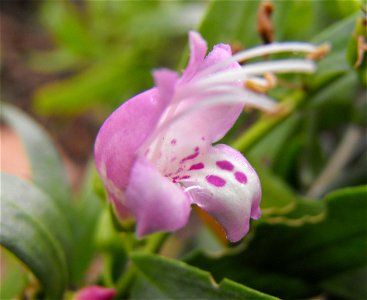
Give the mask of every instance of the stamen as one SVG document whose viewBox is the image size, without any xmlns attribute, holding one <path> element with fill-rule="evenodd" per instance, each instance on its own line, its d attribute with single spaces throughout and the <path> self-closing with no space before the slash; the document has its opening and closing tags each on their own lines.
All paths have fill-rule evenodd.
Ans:
<svg viewBox="0 0 367 300">
<path fill-rule="evenodd" d="M 240 69 L 231 70 L 227 70 L 219 73 L 217 73 L 210 77 L 201 80 L 196 83 L 202 87 L 204 87 L 207 85 L 214 85 L 219 83 L 228 82 L 234 82 L 237 80 L 241 80 L 241 81 L 249 79 L 249 76 L 254 75 L 261 75 L 268 72 L 275 73 L 287 73 L 291 72 L 304 73 L 311 73 L 315 71 L 315 66 L 314 62 L 309 60 L 293 59 L 286 60 L 280 60 L 276 61 L 255 63 L 244 66 Z"/>
<path fill-rule="evenodd" d="M 317 49 L 317 47 L 309 43 L 297 42 L 286 42 L 284 43 L 273 43 L 261 46 L 255 47 L 233 55 L 233 59 L 239 62 L 242 62 L 254 58 L 258 57 L 277 53 L 292 52 L 311 53 Z"/>
<path fill-rule="evenodd" d="M 154 133 L 145 142 L 141 149 L 148 147 L 152 142 L 156 141 L 156 147 L 153 147 L 153 154 L 158 153 L 162 143 L 158 142 L 160 137 L 169 127 L 189 114 L 199 109 L 210 106 L 214 107 L 219 105 L 244 104 L 248 106 L 258 108 L 268 112 L 272 112 L 276 111 L 276 102 L 260 93 L 264 93 L 276 85 L 276 77 L 271 73 L 286 73 L 290 72 L 305 73 L 311 73 L 315 71 L 315 64 L 312 60 L 298 59 L 289 59 L 265 62 L 252 63 L 243 66 L 239 69 L 227 69 L 213 74 L 214 69 L 218 70 L 227 64 L 236 61 L 241 61 L 268 54 L 284 52 L 313 52 L 312 58 L 316 58 L 326 51 L 325 46 L 317 48 L 311 44 L 296 42 L 289 43 L 275 43 L 257 47 L 252 49 L 240 52 L 228 59 L 214 65 L 199 73 L 192 82 L 177 86 L 173 101 L 167 111 L 164 118 L 162 118 Z M 201 97 L 200 101 L 177 114 L 177 109 L 179 104 L 186 99 L 190 99 L 192 97 Z M 248 89 L 241 89 L 236 83 L 243 81 Z M 264 78 L 256 76 L 264 74 Z M 206 77 L 202 75 L 209 73 Z"/>
<path fill-rule="evenodd" d="M 195 185 L 194 186 L 190 186 L 184 189 L 185 194 L 186 193 L 191 191 L 192 190 L 196 190 L 194 189 L 200 190 L 204 190 L 201 186 Z"/>
<path fill-rule="evenodd" d="M 198 74 L 195 78 L 201 78 L 218 71 L 224 67 L 229 65 L 235 61 L 238 62 L 242 62 L 258 57 L 271 54 L 291 52 L 308 53 L 312 53 L 319 48 L 309 43 L 299 42 L 285 42 L 283 43 L 273 43 L 260 46 L 256 47 L 236 53 L 231 57 L 206 69 Z"/>
<path fill-rule="evenodd" d="M 237 85 L 232 82 L 227 82 L 203 85 L 199 80 L 199 85 L 197 82 L 182 86 L 178 86 L 176 91 L 176 95 L 179 99 L 183 99 L 192 97 L 193 95 L 197 97 L 198 96 L 204 96 L 209 93 L 218 92 L 224 92 L 226 91 L 230 93 L 232 92 L 234 88 L 238 87 L 240 83 Z M 262 77 L 254 76 L 249 76 L 247 80 L 251 80 L 260 85 L 267 86 L 267 80 Z"/>
<path fill-rule="evenodd" d="M 266 73 L 265 72 L 264 77 L 268 84 L 268 87 L 271 88 L 275 87 L 277 83 L 277 79 L 275 75 L 271 73 Z"/>
<path fill-rule="evenodd" d="M 277 103 L 270 98 L 260 94 L 255 93 L 249 90 L 241 89 L 234 87 L 232 89 L 232 93 L 227 92 L 220 95 L 209 95 L 176 115 L 173 119 L 167 120 L 157 128 L 155 132 L 147 139 L 141 147 L 141 152 L 145 149 L 155 141 L 161 134 L 169 129 L 173 125 L 185 117 L 193 113 L 194 112 L 207 107 L 214 107 L 224 105 L 242 104 L 257 108 L 268 112 L 272 112 L 276 111 Z"/>
</svg>

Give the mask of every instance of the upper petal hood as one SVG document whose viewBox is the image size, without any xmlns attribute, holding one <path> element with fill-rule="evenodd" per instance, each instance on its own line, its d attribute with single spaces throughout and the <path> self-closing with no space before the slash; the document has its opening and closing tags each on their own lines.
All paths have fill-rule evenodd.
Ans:
<svg viewBox="0 0 367 300">
<path fill-rule="evenodd" d="M 97 169 L 111 197 L 119 202 L 123 202 L 123 193 L 127 186 L 132 165 L 137 151 L 142 144 L 152 132 L 154 130 L 159 119 L 166 106 L 158 95 L 158 91 L 154 88 L 138 95 L 129 100 L 117 109 L 105 122 L 101 128 L 96 139 L 94 152 Z"/>
</svg>

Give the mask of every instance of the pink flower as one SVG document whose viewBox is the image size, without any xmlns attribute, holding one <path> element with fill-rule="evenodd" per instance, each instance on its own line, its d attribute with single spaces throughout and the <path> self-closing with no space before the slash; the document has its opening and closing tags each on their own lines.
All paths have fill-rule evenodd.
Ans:
<svg viewBox="0 0 367 300">
<path fill-rule="evenodd" d="M 109 300 L 113 299 L 116 294 L 116 293 L 115 289 L 111 288 L 106 288 L 98 286 L 89 286 L 80 290 L 75 294 L 74 299 L 77 300 Z"/>
<path fill-rule="evenodd" d="M 316 50 L 312 45 L 301 43 L 270 44 L 241 52 L 232 56 L 229 45 L 219 44 L 205 57 L 207 49 L 206 43 L 198 33 L 191 32 L 189 37 L 191 53 L 189 63 L 181 77 L 175 72 L 164 69 L 154 71 L 155 87 L 132 98 L 117 109 L 105 122 L 100 130 L 95 145 L 95 158 L 98 171 L 118 214 L 122 218 L 130 211 L 137 219 L 137 236 L 141 236 L 158 231 L 174 231 L 180 229 L 187 223 L 192 204 L 196 204 L 210 214 L 223 226 L 230 241 L 238 241 L 248 232 L 250 218 L 256 219 L 260 217 L 261 186 L 257 174 L 241 153 L 226 145 L 211 145 L 223 137 L 234 124 L 246 104 L 267 110 L 273 109 L 275 104 L 271 99 L 243 87 L 245 82 L 265 87 L 268 83 L 262 76 L 267 72 L 311 72 L 315 69 L 312 61 L 301 59 L 294 59 L 247 64 L 242 67 L 238 62 L 258 56 L 279 52 L 293 51 L 310 52 Z"/>
</svg>

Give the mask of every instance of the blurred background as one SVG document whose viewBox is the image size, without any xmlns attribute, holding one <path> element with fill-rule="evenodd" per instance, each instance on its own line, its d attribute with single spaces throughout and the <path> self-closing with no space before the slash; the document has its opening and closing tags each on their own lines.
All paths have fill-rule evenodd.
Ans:
<svg viewBox="0 0 367 300">
<path fill-rule="evenodd" d="M 46 127 L 61 149 L 66 160 L 72 164 L 71 168 L 77 173 L 90 158 L 96 132 L 103 121 L 111 111 L 131 96 L 151 87 L 153 83 L 151 74 L 152 68 L 165 67 L 176 69 L 187 41 L 187 31 L 196 27 L 206 8 L 208 2 L 157 1 L 52 1 L 6 0 L 1 2 L 1 99 L 17 106 L 31 115 Z M 19 172 L 22 166 L 19 155 L 9 155 L 5 153 L 2 157 L 2 167 L 9 171 L 8 165 L 14 165 Z M 8 131 L 3 129 L 3 151 L 13 153 L 12 145 L 17 142 Z"/>
</svg>

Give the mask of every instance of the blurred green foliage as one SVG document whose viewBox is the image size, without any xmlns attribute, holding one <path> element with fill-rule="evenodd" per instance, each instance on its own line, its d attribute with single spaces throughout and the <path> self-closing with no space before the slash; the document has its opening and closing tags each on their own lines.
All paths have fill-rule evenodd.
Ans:
<svg viewBox="0 0 367 300">
<path fill-rule="evenodd" d="M 50 299 L 59 299 L 68 285 L 82 285 L 89 264 L 96 250 L 95 241 L 96 219 L 102 210 L 102 203 L 93 191 L 92 187 L 93 173 L 94 168 L 88 171 L 81 193 L 72 196 L 71 189 L 58 152 L 45 131 L 31 119 L 19 110 L 5 103 L 1 103 L 1 119 L 16 130 L 25 146 L 26 153 L 32 167 L 32 183 L 5 173 L 1 173 L 1 230 L 0 234 L 1 244 L 15 254 L 30 269 L 43 285 L 46 297 Z M 5 288 L 5 293 L 9 292 Z"/>
<path fill-rule="evenodd" d="M 35 93 L 34 104 L 37 111 L 44 114 L 76 114 L 94 107 L 102 107 L 106 112 L 114 108 L 133 95 L 153 85 L 151 72 L 153 68 L 174 66 L 177 62 L 180 54 L 180 50 L 186 41 L 187 31 L 194 28 L 204 9 L 206 3 L 200 3 L 177 1 L 85 1 L 78 7 L 73 1 L 44 1 L 40 7 L 39 17 L 41 22 L 55 43 L 55 49 L 47 52 L 36 52 L 31 55 L 29 63 L 34 70 L 41 72 L 71 72 L 72 76 L 43 86 Z"/>
</svg>

